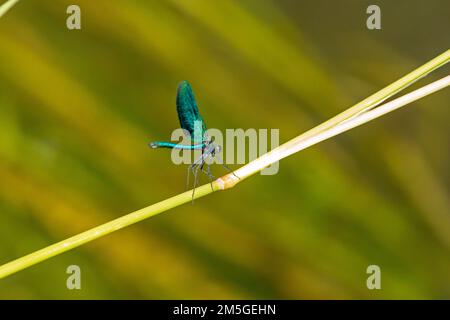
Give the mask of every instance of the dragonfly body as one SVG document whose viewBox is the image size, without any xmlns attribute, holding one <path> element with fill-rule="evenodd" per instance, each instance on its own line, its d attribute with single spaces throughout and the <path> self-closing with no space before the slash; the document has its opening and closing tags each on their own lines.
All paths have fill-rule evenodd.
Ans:
<svg viewBox="0 0 450 320">
<path fill-rule="evenodd" d="M 211 173 L 210 169 L 210 165 L 207 160 L 216 156 L 221 150 L 220 146 L 214 144 L 206 133 L 206 126 L 199 112 L 197 104 L 191 87 L 187 81 L 183 81 L 178 85 L 176 102 L 177 112 L 181 128 L 185 130 L 190 135 L 191 145 L 185 145 L 169 142 L 161 142 L 159 141 L 150 143 L 150 148 L 168 148 L 173 149 L 196 150 L 202 149 L 202 155 L 191 164 L 188 169 L 188 174 L 187 185 L 189 185 L 189 176 L 191 171 L 194 173 L 194 184 L 193 197 L 197 180 L 197 174 L 199 170 L 207 174 L 210 179 L 214 178 Z M 231 171 L 227 166 L 223 164 L 224 167 Z M 205 169 L 205 164 L 207 165 Z"/>
</svg>

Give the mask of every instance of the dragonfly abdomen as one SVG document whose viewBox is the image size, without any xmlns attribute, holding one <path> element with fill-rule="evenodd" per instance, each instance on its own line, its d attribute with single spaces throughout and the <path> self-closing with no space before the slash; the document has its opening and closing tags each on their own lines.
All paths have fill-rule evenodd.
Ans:
<svg viewBox="0 0 450 320">
<path fill-rule="evenodd" d="M 148 145 L 152 148 L 161 148 L 180 149 L 187 149 L 191 150 L 196 149 L 202 149 L 204 148 L 206 144 L 204 143 L 197 144 L 193 145 L 181 145 L 176 143 L 166 142 L 160 142 L 156 141 L 158 142 L 152 142 Z"/>
</svg>

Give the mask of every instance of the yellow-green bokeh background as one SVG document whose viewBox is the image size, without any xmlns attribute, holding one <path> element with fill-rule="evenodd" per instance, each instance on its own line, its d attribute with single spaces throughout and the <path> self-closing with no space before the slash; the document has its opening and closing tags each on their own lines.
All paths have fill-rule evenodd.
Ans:
<svg viewBox="0 0 450 320">
<path fill-rule="evenodd" d="M 450 4 L 447 0 L 419 1 L 376 1 L 382 10 L 382 30 L 370 31 L 365 26 L 369 1 L 166 0 L 162 1 L 104 0 L 23 0 L 0 20 L 0 263 L 6 262 L 124 214 L 184 191 L 186 167 L 172 165 L 168 150 L 149 150 L 148 141 L 165 140 L 178 125 L 174 102 L 177 83 L 184 78 L 191 82 L 207 125 L 216 128 L 278 128 L 283 142 L 336 114 L 448 49 Z M 449 115 L 450 93 L 447 89 L 401 110 L 282 161 L 277 176 L 255 176 L 230 191 L 217 193 L 110 235 L 28 269 L 0 281 L 0 298 L 76 299 L 257 298 L 450 298 Z M 69 31 L 65 26 L 67 5 L 79 4 L 82 11 L 82 31 Z M 68 291 L 65 286 L 67 265 L 78 264 L 82 271 L 82 291 Z M 373 263 L 382 269 L 382 291 L 369 291 L 366 287 L 366 268 Z M 419 84 L 448 73 L 448 66 Z M 224 172 L 216 166 L 215 174 Z"/>
</svg>

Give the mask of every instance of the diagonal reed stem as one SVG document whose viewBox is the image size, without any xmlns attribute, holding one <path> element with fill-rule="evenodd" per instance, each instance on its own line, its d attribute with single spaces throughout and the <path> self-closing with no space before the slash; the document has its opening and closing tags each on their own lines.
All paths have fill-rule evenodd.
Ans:
<svg viewBox="0 0 450 320">
<path fill-rule="evenodd" d="M 450 49 L 442 54 L 395 82 L 327 121 L 313 128 L 238 169 L 233 173 L 228 174 L 214 181 L 212 185 L 208 184 L 196 188 L 194 198 L 197 199 L 219 190 L 230 189 L 243 180 L 257 173 L 266 167 L 288 156 L 331 137 L 363 124 L 444 88 L 450 85 L 450 76 L 446 77 L 378 107 L 384 101 L 426 75 L 450 61 Z M 0 266 L 0 279 L 98 238 L 173 208 L 192 201 L 192 189 L 170 198 L 131 213 L 96 227 Z"/>
<path fill-rule="evenodd" d="M 0 17 L 1 17 L 15 5 L 19 0 L 9 0 L 4 3 L 5 4 L 0 5 Z"/>
</svg>

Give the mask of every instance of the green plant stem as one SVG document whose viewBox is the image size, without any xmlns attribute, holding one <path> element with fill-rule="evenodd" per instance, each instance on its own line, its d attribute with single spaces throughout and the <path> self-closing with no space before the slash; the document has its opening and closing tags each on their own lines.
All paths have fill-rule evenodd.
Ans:
<svg viewBox="0 0 450 320">
<path fill-rule="evenodd" d="M 1 17 L 10 9 L 20 0 L 8 0 L 8 1 L 1 5 L 0 8 L 0 17 Z"/>
<path fill-rule="evenodd" d="M 281 159 L 312 145 L 362 124 L 443 88 L 450 85 L 450 78 L 447 77 L 388 103 L 376 109 L 372 109 L 387 99 L 437 68 L 450 61 L 450 50 L 447 51 L 404 77 L 366 99 L 329 120 L 289 141 L 235 171 L 220 178 L 209 184 L 203 185 L 195 189 L 194 200 L 219 190 L 224 190 L 232 187 L 243 180 Z M 191 190 L 131 213 L 91 229 L 52 245 L 0 266 L 0 279 L 93 240 L 183 204 L 191 202 L 193 194 Z"/>
<path fill-rule="evenodd" d="M 290 140 L 235 171 L 235 175 L 239 177 L 239 180 L 229 174 L 225 182 L 225 188 L 231 187 L 252 175 L 260 171 L 269 165 L 291 154 L 285 150 L 296 150 L 296 146 L 302 143 L 303 141 L 331 128 L 360 115 L 369 110 L 373 109 L 384 101 L 412 84 L 436 69 L 444 65 L 450 61 L 450 50 L 448 50 L 405 76 L 339 114 L 317 126 Z"/>
<path fill-rule="evenodd" d="M 130 225 L 138 222 L 185 203 L 192 201 L 192 190 L 183 193 L 154 204 L 131 213 L 101 225 L 49 246 L 6 264 L 0 267 L 0 279 L 21 270 L 81 245 Z M 210 184 L 206 184 L 195 189 L 194 200 L 218 190 L 217 184 L 213 184 L 212 188 Z"/>
</svg>

